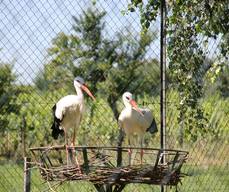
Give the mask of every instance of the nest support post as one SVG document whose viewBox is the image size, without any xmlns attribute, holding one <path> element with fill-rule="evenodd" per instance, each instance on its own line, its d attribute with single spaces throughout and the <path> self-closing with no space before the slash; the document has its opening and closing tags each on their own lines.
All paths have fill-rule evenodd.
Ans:
<svg viewBox="0 0 229 192">
<path fill-rule="evenodd" d="M 94 184 L 95 187 L 98 192 L 120 192 L 125 188 L 126 184 L 116 185 L 118 184 Z"/>
<path fill-rule="evenodd" d="M 30 171 L 31 163 L 30 165 L 31 158 L 25 157 L 24 158 L 24 192 L 30 192 L 31 186 L 31 169 Z"/>
</svg>

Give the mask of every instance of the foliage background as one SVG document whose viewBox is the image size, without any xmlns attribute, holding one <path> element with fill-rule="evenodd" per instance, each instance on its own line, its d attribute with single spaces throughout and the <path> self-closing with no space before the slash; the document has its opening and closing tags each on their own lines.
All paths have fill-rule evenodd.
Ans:
<svg viewBox="0 0 229 192">
<path fill-rule="evenodd" d="M 52 121 L 51 109 L 55 102 L 63 96 L 74 92 L 72 81 L 75 76 L 80 75 L 84 77 L 89 87 L 96 96 L 97 100 L 93 102 L 86 97 L 87 110 L 78 134 L 78 145 L 93 145 L 117 146 L 118 131 L 117 118 L 123 107 L 120 95 L 127 90 L 133 92 L 137 101 L 141 107 L 149 107 L 153 112 L 159 128 L 160 122 L 160 43 L 160 1 L 156 0 L 143 1 L 118 2 L 110 0 L 105 0 L 89 1 L 69 2 L 71 1 L 29 3 L 25 1 L 17 2 L 2 1 L 0 4 L 2 33 L 0 56 L 0 166 L 0 191 L 23 191 L 23 176 L 22 161 L 24 155 L 29 155 L 28 147 L 62 144 L 63 140 L 53 141 L 50 128 Z M 180 191 L 225 191 L 229 183 L 228 170 L 229 136 L 229 101 L 228 26 L 228 4 L 224 1 L 188 1 L 176 0 L 178 1 L 167 1 L 167 64 L 166 85 L 167 91 L 166 98 L 167 148 L 188 150 L 190 153 L 188 161 L 182 171 L 189 175 L 183 179 L 183 183 L 180 187 Z M 60 187 L 59 191 L 94 191 L 94 187 L 87 183 L 67 183 Z M 35 169 L 32 173 L 32 191 L 46 191 L 49 186 L 43 185 L 38 172 Z M 125 191 L 159 191 L 159 187 L 143 185 L 129 185 Z M 159 133 L 153 136 L 146 135 L 146 145 L 150 147 L 160 147 L 160 137 Z M 28 30 L 23 32 L 24 28 Z"/>
</svg>

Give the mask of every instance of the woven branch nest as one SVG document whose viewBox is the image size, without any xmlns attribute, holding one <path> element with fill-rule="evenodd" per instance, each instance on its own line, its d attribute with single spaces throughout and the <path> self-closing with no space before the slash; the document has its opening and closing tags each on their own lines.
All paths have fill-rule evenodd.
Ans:
<svg viewBox="0 0 229 192">
<path fill-rule="evenodd" d="M 184 175 L 181 172 L 181 167 L 187 158 L 188 152 L 177 150 L 165 150 L 150 148 L 144 148 L 144 158 L 141 164 L 140 161 L 140 148 L 131 148 L 134 154 L 131 165 L 125 159 L 129 159 L 128 152 L 129 148 L 121 147 L 87 147 L 83 146 L 71 147 L 67 149 L 73 158 L 77 157 L 80 165 L 80 170 L 75 161 L 71 161 L 67 163 L 66 156 L 66 146 L 54 146 L 52 147 L 47 147 L 31 148 L 30 150 L 33 155 L 34 164 L 39 167 L 42 178 L 48 181 L 61 181 L 86 180 L 91 182 L 94 184 L 110 184 L 112 185 L 134 183 L 142 183 L 160 185 L 165 185 L 176 186 Z M 162 163 L 162 159 L 166 158 L 166 163 Z"/>
</svg>

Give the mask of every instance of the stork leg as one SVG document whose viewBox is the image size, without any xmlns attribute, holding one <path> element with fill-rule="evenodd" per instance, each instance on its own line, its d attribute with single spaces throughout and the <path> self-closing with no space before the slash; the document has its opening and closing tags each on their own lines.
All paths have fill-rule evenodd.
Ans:
<svg viewBox="0 0 229 192">
<path fill-rule="evenodd" d="M 143 137 L 141 137 L 140 143 L 141 147 L 140 156 L 140 163 L 142 164 L 143 157 L 144 153 L 143 146 Z"/>
<path fill-rule="evenodd" d="M 129 158 L 129 165 L 131 165 L 131 161 L 132 149 L 129 147 L 131 147 L 130 142 L 130 138 L 128 138 L 128 142 L 129 148 L 128 152 Z"/>
<path fill-rule="evenodd" d="M 66 156 L 67 168 L 69 165 L 69 161 L 68 148 L 67 134 L 65 127 L 64 129 L 65 143 Z"/>
<path fill-rule="evenodd" d="M 73 147 L 72 152 L 74 153 L 75 157 L 75 161 L 79 170 L 80 174 L 82 174 L 79 161 L 78 161 L 75 150 L 75 142 L 76 132 L 74 127 L 73 137 L 72 144 Z"/>
<path fill-rule="evenodd" d="M 75 161 L 73 156 L 75 155 L 75 147 L 74 149 L 75 143 L 75 131 L 74 131 L 72 140 L 71 145 L 71 149 L 69 150 L 70 154 L 70 158 L 71 164 L 75 164 L 76 161 Z"/>
</svg>

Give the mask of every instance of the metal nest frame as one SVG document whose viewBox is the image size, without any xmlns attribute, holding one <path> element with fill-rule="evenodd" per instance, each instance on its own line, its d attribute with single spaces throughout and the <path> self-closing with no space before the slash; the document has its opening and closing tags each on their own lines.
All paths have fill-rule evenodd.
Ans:
<svg viewBox="0 0 229 192">
<path fill-rule="evenodd" d="M 186 151 L 166 149 L 147 148 L 143 148 L 146 157 L 144 159 L 143 163 L 139 163 L 137 157 L 141 148 L 137 147 L 94 147 L 80 146 L 68 147 L 67 149 L 72 157 L 74 157 L 73 152 L 80 161 L 80 170 L 74 162 L 67 164 L 66 158 L 61 158 L 66 152 L 66 146 L 52 146 L 50 147 L 42 147 L 30 148 L 30 150 L 33 155 L 32 161 L 30 163 L 38 167 L 41 175 L 44 180 L 48 182 L 55 181 L 59 182 L 60 184 L 66 181 L 82 180 L 91 182 L 97 190 L 107 192 L 113 191 L 120 192 L 127 184 L 134 183 L 140 183 L 158 185 L 176 186 L 181 182 L 181 178 L 185 176 L 185 174 L 181 173 L 181 167 L 187 158 L 188 152 Z M 135 154 L 134 163 L 130 165 L 123 160 L 123 156 L 128 155 L 128 149 L 131 149 Z M 166 163 L 163 163 L 162 159 L 166 159 Z"/>
</svg>

